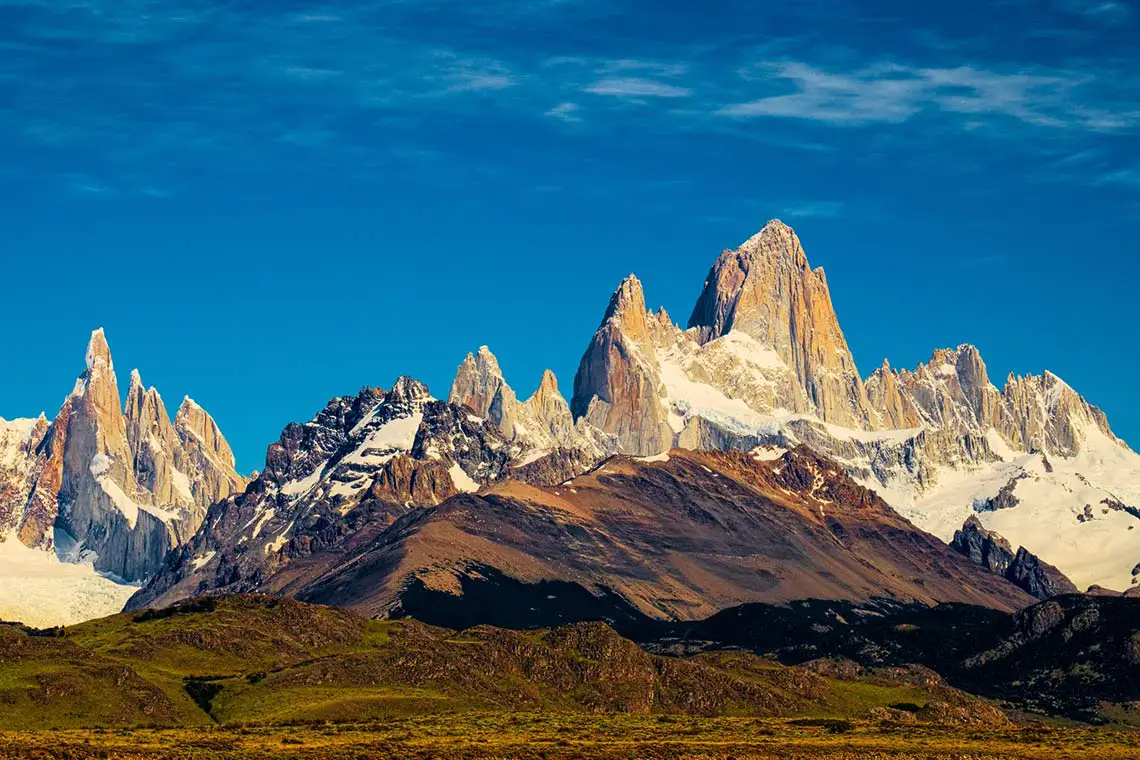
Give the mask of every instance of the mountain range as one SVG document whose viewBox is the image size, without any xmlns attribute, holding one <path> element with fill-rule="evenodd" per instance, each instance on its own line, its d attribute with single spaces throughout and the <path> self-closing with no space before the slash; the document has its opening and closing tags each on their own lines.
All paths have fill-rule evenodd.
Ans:
<svg viewBox="0 0 1140 760">
<path fill-rule="evenodd" d="M 309 422 L 289 424 L 267 451 L 264 468 L 247 482 L 234 471 L 232 454 L 210 416 L 187 399 L 171 422 L 159 396 L 133 374 L 124 406 L 101 330 L 93 334 L 85 371 L 55 419 L 21 420 L 0 425 L 0 533 L 31 551 L 89 563 L 98 577 L 142 583 L 128 607 L 164 605 L 204 593 L 261 592 L 351 607 L 372 616 L 414 614 L 430 603 L 473 597 L 493 606 L 512 604 L 515 623 L 545 626 L 597 616 L 693 621 L 737 604 L 805 599 L 959 602 L 1012 611 L 1052 594 L 1095 586 L 1127 591 L 1140 573 L 1140 458 L 1113 433 L 1105 415 L 1053 374 L 1009 378 L 997 389 L 976 347 L 938 350 L 914 370 L 895 370 L 887 363 L 862 377 L 835 314 L 825 272 L 812 268 L 795 232 L 774 220 L 743 244 L 716 257 L 684 328 L 662 310 L 649 311 L 641 282 L 632 275 L 619 283 L 582 358 L 568 402 L 549 370 L 531 397 L 520 400 L 486 346 L 464 358 L 445 401 L 411 377 L 330 400 Z"/>
<path fill-rule="evenodd" d="M 189 397 L 183 400 L 172 420 L 158 391 L 145 388 L 137 371 L 132 371 L 124 405 L 107 341 L 102 330 L 93 331 L 86 352 L 86 367 L 51 422 L 45 417 L 0 422 L 0 573 L 0 616 L 50 625 L 116 612 L 133 588 L 159 570 L 168 552 L 193 537 L 210 505 L 247 483 L 236 471 L 233 454 L 212 417 Z"/>
</svg>

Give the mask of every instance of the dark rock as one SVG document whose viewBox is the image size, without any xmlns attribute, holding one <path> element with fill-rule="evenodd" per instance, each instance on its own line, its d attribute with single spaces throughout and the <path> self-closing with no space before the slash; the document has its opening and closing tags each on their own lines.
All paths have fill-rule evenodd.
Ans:
<svg viewBox="0 0 1140 760">
<path fill-rule="evenodd" d="M 995 532 L 987 531 L 973 514 L 967 520 L 962 529 L 956 532 L 950 546 L 976 564 L 1010 581 L 1038 599 L 1045 599 L 1062 594 L 1078 593 L 1078 588 L 1060 571 L 1020 546 L 1015 554 L 1006 540 Z"/>
</svg>

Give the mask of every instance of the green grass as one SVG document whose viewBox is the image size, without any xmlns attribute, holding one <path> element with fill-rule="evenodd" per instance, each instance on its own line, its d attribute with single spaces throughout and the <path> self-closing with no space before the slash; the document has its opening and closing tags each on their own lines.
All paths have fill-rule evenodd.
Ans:
<svg viewBox="0 0 1140 760">
<path fill-rule="evenodd" d="M 886 685 L 864 682 L 841 681 L 834 679 L 827 679 L 832 689 L 832 697 L 818 709 L 809 711 L 812 715 L 857 718 L 865 717 L 873 707 L 888 707 L 892 705 L 908 703 L 923 706 L 930 700 L 929 693 L 918 686 L 904 685 Z"/>
<path fill-rule="evenodd" d="M 841 680 L 737 652 L 711 653 L 685 660 L 655 658 L 600 624 L 550 631 L 517 632 L 483 628 L 457 633 L 406 621 L 368 621 L 345 611 L 259 597 L 219 599 L 211 608 L 143 619 L 127 613 L 69 628 L 63 638 L 31 637 L 9 631 L 0 638 L 0 733 L 0 758 L 19 757 L 38 734 L 41 742 L 90 742 L 107 756 L 150 757 L 133 748 L 151 748 L 159 757 L 313 757 L 405 756 L 512 757 L 572 756 L 575 749 L 597 757 L 629 757 L 639 741 L 656 748 L 647 757 L 749 755 L 741 749 L 776 735 L 807 747 L 834 741 L 827 729 L 837 721 L 854 720 L 856 741 L 894 742 L 890 729 L 865 722 L 873 707 L 946 701 L 968 706 L 977 700 L 943 686 L 916 686 L 888 673 Z M 950 735 L 923 733 L 932 727 L 908 726 L 907 740 L 948 743 Z M 819 725 L 794 725 L 771 716 L 806 719 Z M 1065 734 L 1062 741 L 1078 735 L 1098 743 L 1105 734 Z M 194 751 L 179 756 L 178 741 Z M 992 735 L 1019 738 L 1001 728 Z M 92 756 L 62 752 L 59 758 Z M 165 725 L 166 732 L 140 728 Z"/>
<path fill-rule="evenodd" d="M 268 689 L 252 686 L 245 689 L 226 690 L 213 706 L 213 715 L 220 723 L 277 723 L 289 721 L 324 721 L 371 720 L 385 718 L 397 718 L 451 711 L 464 711 L 470 708 L 466 702 L 432 690 L 395 687 L 351 687 L 321 686 Z"/>
</svg>

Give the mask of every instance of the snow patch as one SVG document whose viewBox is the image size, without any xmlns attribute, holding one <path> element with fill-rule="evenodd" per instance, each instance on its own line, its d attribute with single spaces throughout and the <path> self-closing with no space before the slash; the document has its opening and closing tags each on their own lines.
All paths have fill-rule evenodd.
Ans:
<svg viewBox="0 0 1140 760">
<path fill-rule="evenodd" d="M 186 474 L 176 469 L 172 468 L 172 475 L 173 485 L 177 493 L 185 498 L 189 503 L 193 504 L 194 499 L 189 479 Z"/>
<path fill-rule="evenodd" d="M 314 471 L 304 478 L 286 483 L 281 489 L 281 493 L 292 496 L 304 494 L 312 490 L 320 482 L 325 463 L 322 462 Z"/>
<path fill-rule="evenodd" d="M 464 469 L 456 462 L 449 469 L 449 474 L 455 487 L 460 491 L 466 493 L 473 493 L 479 490 L 480 485 L 470 477 Z"/>
<path fill-rule="evenodd" d="M 344 457 L 342 461 L 346 463 L 379 464 L 385 463 L 398 453 L 410 450 L 414 444 L 416 435 L 423 420 L 423 412 L 417 412 L 408 416 L 397 418 L 387 422 L 371 432 L 356 450 Z"/>
<path fill-rule="evenodd" d="M 253 524 L 253 529 L 249 538 L 254 539 L 258 538 L 264 525 L 275 516 L 276 512 L 275 508 L 268 508 L 253 518 L 243 526 L 243 530 Z"/>
<path fill-rule="evenodd" d="M 750 454 L 753 459 L 759 461 L 774 461 L 780 459 L 787 453 L 787 449 L 779 447 L 769 446 L 761 446 L 752 450 Z"/>
<path fill-rule="evenodd" d="M 648 463 L 661 462 L 667 462 L 671 460 L 668 451 L 656 455 L 641 457 L 635 457 L 636 461 Z"/>
<path fill-rule="evenodd" d="M 533 463 L 543 458 L 552 452 L 548 449 L 534 449 L 527 452 L 524 456 L 515 466 L 518 467 L 522 467 Z"/>
<path fill-rule="evenodd" d="M 265 545 L 264 552 L 266 556 L 280 551 L 289 541 L 288 535 L 294 524 L 292 521 L 279 535 Z"/>
<path fill-rule="evenodd" d="M 129 597 L 139 590 L 137 586 L 117 582 L 98 574 L 91 562 L 69 563 L 62 561 L 55 553 L 26 547 L 12 534 L 0 543 L 0 620 L 18 621 L 37 628 L 73 624 L 119 612 Z"/>
</svg>

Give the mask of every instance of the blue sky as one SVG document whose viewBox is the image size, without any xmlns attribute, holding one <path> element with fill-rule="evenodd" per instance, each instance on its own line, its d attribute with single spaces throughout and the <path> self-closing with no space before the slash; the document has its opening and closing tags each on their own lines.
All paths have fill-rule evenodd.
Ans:
<svg viewBox="0 0 1140 760">
<path fill-rule="evenodd" d="M 619 278 L 636 271 L 651 301 L 685 321 L 712 260 L 777 216 L 797 228 L 813 264 L 825 266 L 843 326 L 864 375 L 888 356 L 894 366 L 912 366 L 938 347 L 975 342 L 996 378 L 1050 368 L 1107 411 L 1119 435 L 1140 441 L 1136 298 L 1140 189 L 1140 10 L 1132 0 L 1011 0 L 946 4 L 895 2 L 710 3 L 578 0 L 472 3 L 431 0 L 326 3 L 117 0 L 0 0 L 0 254 L 5 264 L 0 307 L 0 416 L 54 413 L 80 368 L 87 332 L 104 325 L 122 375 L 136 365 L 173 407 L 188 392 L 215 414 L 247 470 L 261 465 L 265 447 L 289 420 L 307 419 L 327 398 L 412 373 L 443 396 L 464 353 L 489 343 L 519 394 L 529 394 L 549 365 L 568 393 L 579 358 Z"/>
</svg>

